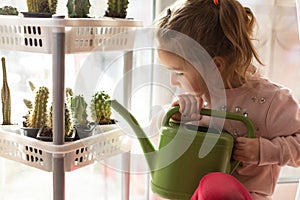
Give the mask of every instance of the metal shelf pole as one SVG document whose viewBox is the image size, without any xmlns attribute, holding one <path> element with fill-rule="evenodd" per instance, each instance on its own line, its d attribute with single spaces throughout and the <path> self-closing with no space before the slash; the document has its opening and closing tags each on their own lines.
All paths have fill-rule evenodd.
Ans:
<svg viewBox="0 0 300 200">
<path fill-rule="evenodd" d="M 65 84 L 64 86 L 65 78 L 65 31 L 64 27 L 54 27 L 53 30 L 53 40 L 52 59 L 53 65 L 52 69 L 53 93 L 53 143 L 56 145 L 60 145 L 64 144 L 64 96 L 64 92 Z M 64 159 L 64 155 L 58 154 L 53 157 L 52 163 L 53 175 L 53 200 L 65 200 L 65 176 Z M 64 16 L 54 16 L 53 18 L 56 20 L 64 19 Z"/>
</svg>

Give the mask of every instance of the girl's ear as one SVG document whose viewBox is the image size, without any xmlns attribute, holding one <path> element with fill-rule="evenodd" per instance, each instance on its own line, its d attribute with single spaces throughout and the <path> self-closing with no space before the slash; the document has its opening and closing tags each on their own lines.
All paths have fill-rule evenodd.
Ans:
<svg viewBox="0 0 300 200">
<path fill-rule="evenodd" d="M 218 56 L 217 56 L 213 58 L 213 60 L 219 71 L 222 72 L 225 68 L 225 62 L 223 58 Z"/>
</svg>

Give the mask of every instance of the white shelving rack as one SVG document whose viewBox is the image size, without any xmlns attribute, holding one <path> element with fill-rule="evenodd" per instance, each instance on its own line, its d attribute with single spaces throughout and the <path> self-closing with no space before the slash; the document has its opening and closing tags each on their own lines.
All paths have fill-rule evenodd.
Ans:
<svg viewBox="0 0 300 200">
<path fill-rule="evenodd" d="M 121 19 L 103 18 L 99 19 L 85 18 L 70 19 L 63 16 L 55 15 L 51 18 L 26 18 L 18 16 L 0 16 L 0 50 L 19 51 L 52 54 L 52 69 L 53 107 L 53 142 L 45 142 L 17 134 L 8 127 L 0 126 L 0 156 L 9 159 L 46 171 L 53 172 L 53 200 L 60 200 L 65 199 L 64 195 L 65 185 L 65 172 L 74 170 L 88 165 L 92 163 L 97 159 L 104 158 L 130 151 L 130 146 L 126 142 L 126 136 L 120 129 L 116 128 L 109 129 L 103 133 L 72 142 L 64 143 L 64 120 L 65 60 L 65 54 L 69 54 L 94 51 L 104 51 L 119 50 L 128 51 L 127 55 L 124 59 L 124 71 L 128 71 L 132 66 L 132 50 L 134 42 L 134 30 L 142 25 L 141 21 L 126 19 Z M 128 187 L 124 195 L 128 195 Z M 128 83 L 128 89 L 130 89 L 130 83 Z M 128 182 L 128 177 L 124 179 Z"/>
</svg>

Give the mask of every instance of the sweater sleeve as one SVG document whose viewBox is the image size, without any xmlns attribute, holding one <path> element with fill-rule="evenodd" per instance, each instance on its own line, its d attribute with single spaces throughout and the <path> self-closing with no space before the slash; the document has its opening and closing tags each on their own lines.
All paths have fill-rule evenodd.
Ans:
<svg viewBox="0 0 300 200">
<path fill-rule="evenodd" d="M 268 134 L 268 138 L 260 138 L 260 161 L 259 165 L 263 165 L 276 164 L 281 166 L 288 165 L 296 167 L 300 166 L 300 109 L 298 104 L 291 94 L 289 90 L 285 89 L 279 89 L 273 97 L 272 101 L 269 108 L 266 119 L 266 125 Z"/>
</svg>

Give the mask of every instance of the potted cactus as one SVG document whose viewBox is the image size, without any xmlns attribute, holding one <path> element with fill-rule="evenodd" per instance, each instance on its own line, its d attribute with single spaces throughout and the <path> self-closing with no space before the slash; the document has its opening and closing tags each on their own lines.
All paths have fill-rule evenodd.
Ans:
<svg viewBox="0 0 300 200">
<path fill-rule="evenodd" d="M 51 17 L 53 13 L 54 15 L 56 12 L 58 0 L 26 0 L 28 11 L 29 12 L 22 12 L 24 16 L 29 17 Z"/>
<path fill-rule="evenodd" d="M 72 118 L 73 119 L 72 122 L 76 131 L 76 135 L 75 139 L 79 139 L 87 137 L 92 135 L 92 132 L 94 127 L 89 122 L 87 118 L 88 117 L 87 112 L 87 104 L 83 96 L 84 95 L 75 95 L 77 96 L 72 96 L 70 99 L 70 106 Z"/>
<path fill-rule="evenodd" d="M 71 18 L 87 18 L 88 16 L 91 5 L 89 1 L 90 0 L 68 0 L 67 5 L 68 12 L 68 16 Z"/>
<path fill-rule="evenodd" d="M 53 121 L 52 114 L 53 109 L 52 106 L 50 107 L 49 118 L 48 123 L 40 129 L 37 135 L 37 139 L 45 141 L 53 141 L 52 125 Z M 73 128 L 72 127 L 71 117 L 70 110 L 67 103 L 65 103 L 65 116 L 64 118 L 65 122 L 64 126 L 65 130 L 65 141 L 73 141 L 75 137 L 75 132 Z M 66 102 L 68 102 L 70 96 L 72 96 L 72 90 L 69 88 L 67 88 L 66 91 Z"/>
<path fill-rule="evenodd" d="M 95 123 L 100 125 L 102 124 L 106 124 L 113 123 L 113 120 L 111 120 L 111 107 L 109 103 L 106 101 L 110 99 L 110 96 L 103 91 L 99 91 L 101 92 L 97 92 L 93 95 L 90 106 L 91 112 L 91 116 L 93 120 Z"/>
<path fill-rule="evenodd" d="M 128 0 L 108 0 L 108 7 L 105 13 L 105 17 L 122 18 L 126 18 L 127 14 L 127 10 L 129 2 Z"/>
<path fill-rule="evenodd" d="M 31 103 L 31 101 L 25 99 L 24 101 L 25 105 L 29 108 L 29 111 L 25 118 L 26 121 L 23 124 L 24 135 L 36 138 L 38 132 L 40 128 L 41 128 L 47 124 L 48 120 L 47 106 L 49 97 L 49 89 L 46 87 L 42 86 L 36 91 L 34 104 Z"/>
<path fill-rule="evenodd" d="M 10 6 L 3 6 L 5 7 L 1 7 L 0 10 L 0 15 L 18 15 L 19 13 L 16 7 Z"/>
<path fill-rule="evenodd" d="M 111 104 L 106 101 L 110 99 L 110 96 L 104 91 L 99 91 L 94 94 L 91 100 L 90 107 L 91 112 L 91 116 L 96 126 L 95 126 L 94 130 L 94 134 L 98 134 L 107 131 L 114 129 L 116 123 L 114 119 L 111 119 Z"/>
<path fill-rule="evenodd" d="M 1 58 L 2 63 L 3 79 L 3 83 L 1 91 L 2 108 L 2 112 L 3 120 L 2 125 L 11 125 L 11 100 L 10 91 L 7 80 L 6 66 L 6 62 L 4 57 Z"/>
</svg>

